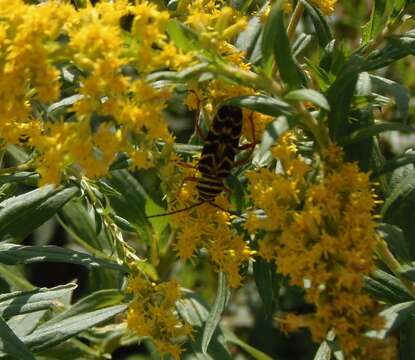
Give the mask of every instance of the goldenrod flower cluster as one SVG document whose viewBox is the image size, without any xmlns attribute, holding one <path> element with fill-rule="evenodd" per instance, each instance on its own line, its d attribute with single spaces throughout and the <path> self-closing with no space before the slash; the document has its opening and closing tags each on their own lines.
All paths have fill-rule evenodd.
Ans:
<svg viewBox="0 0 415 360">
<path fill-rule="evenodd" d="M 348 358 L 353 355 L 358 359 L 392 359 L 391 347 L 386 343 L 387 352 L 381 342 L 364 336 L 365 331 L 382 329 L 384 321 L 378 314 L 379 304 L 368 295 L 362 292 L 364 276 L 370 274 L 375 268 L 373 253 L 378 237 L 373 213 L 377 202 L 367 173 L 360 172 L 356 163 L 343 162 L 341 151 L 335 146 L 329 147 L 320 165 L 314 167 L 297 153 L 292 134 L 285 134 L 277 146 L 273 148 L 272 153 L 278 163 L 277 170 L 261 169 L 249 173 L 248 177 L 251 189 L 251 198 L 255 206 L 263 211 L 263 215 L 253 211 L 246 224 L 247 230 L 253 234 L 266 233 L 259 241 L 259 255 L 268 260 L 275 262 L 280 273 L 289 277 L 291 284 L 304 289 L 306 301 L 315 306 L 315 311 L 310 314 L 300 315 L 290 314 L 280 321 L 287 331 L 307 326 L 315 341 L 323 341 L 330 330 L 334 330 L 337 340 Z"/>
<path fill-rule="evenodd" d="M 226 46 L 224 41 L 230 40 L 239 33 L 246 27 L 247 21 L 245 17 L 241 16 L 236 10 L 229 6 L 224 5 L 224 0 L 217 1 L 213 0 L 196 0 L 192 1 L 181 1 L 181 8 L 187 12 L 185 23 L 195 30 L 199 34 L 203 43 L 207 48 L 218 49 L 222 46 Z M 227 43 L 229 47 L 231 44 Z"/>
<path fill-rule="evenodd" d="M 225 211 L 231 207 L 226 197 L 222 195 L 217 198 L 214 203 L 220 207 L 219 209 L 208 203 L 195 207 L 193 211 L 188 211 L 179 213 L 172 216 L 173 224 L 177 229 L 178 233 L 175 248 L 180 259 L 184 261 L 190 259 L 197 254 L 195 252 L 201 249 L 206 249 L 210 260 L 218 271 L 222 271 L 226 274 L 230 286 L 234 288 L 240 286 L 242 279 L 240 272 L 242 265 L 246 265 L 251 253 L 242 235 L 237 233 L 232 227 L 231 222 L 232 215 Z M 179 189 L 176 197 L 177 201 L 174 204 L 174 209 L 184 209 L 193 204 L 197 203 L 197 193 L 194 182 L 188 181 Z"/>
<path fill-rule="evenodd" d="M 336 4 L 338 0 L 311 0 L 312 5 L 313 4 L 321 10 L 325 15 L 329 15 L 333 13 Z M 284 4 L 284 10 L 288 12 L 288 11 L 292 10 L 292 0 L 287 0 Z"/>
<path fill-rule="evenodd" d="M 177 341 L 183 340 L 183 337 L 191 336 L 192 329 L 190 325 L 184 322 L 178 318 L 175 308 L 175 304 L 180 298 L 180 287 L 177 281 L 172 280 L 158 284 L 153 283 L 141 275 L 138 274 L 131 277 L 128 284 L 128 291 L 133 294 L 134 298 L 129 307 L 127 318 L 128 327 L 141 337 L 150 337 L 159 353 L 162 355 L 169 354 L 175 359 L 180 359 L 180 355 L 183 350 Z"/>
<path fill-rule="evenodd" d="M 320 8 L 322 12 L 326 15 L 330 15 L 334 10 L 334 8 L 337 2 L 337 0 L 311 0 L 311 3 Z"/>
<path fill-rule="evenodd" d="M 105 175 L 118 153 L 125 152 L 130 156 L 135 167 L 149 167 L 155 163 L 157 156 L 154 146 L 156 140 L 173 141 L 162 113 L 171 91 L 167 88 L 156 88 L 145 79 L 146 74 L 161 68 L 178 69 L 192 61 L 193 57 L 182 53 L 167 39 L 166 25 L 170 16 L 168 12 L 158 10 L 155 5 L 145 1 L 138 1 L 132 4 L 125 0 L 103 2 L 77 9 L 68 4 L 53 1 L 35 5 L 29 5 L 20 0 L 0 0 L 0 83 L 1 111 L 0 137 L 3 145 L 24 143 L 35 150 L 36 167 L 41 176 L 41 184 L 61 182 L 61 173 L 69 165 L 82 175 L 94 178 Z M 63 80 L 72 82 L 72 90 L 75 95 L 58 118 L 50 117 L 48 111 L 39 111 L 39 101 L 44 108 L 60 99 L 69 89 Z M 133 17 L 131 31 L 125 31 L 121 26 L 123 18 Z"/>
</svg>

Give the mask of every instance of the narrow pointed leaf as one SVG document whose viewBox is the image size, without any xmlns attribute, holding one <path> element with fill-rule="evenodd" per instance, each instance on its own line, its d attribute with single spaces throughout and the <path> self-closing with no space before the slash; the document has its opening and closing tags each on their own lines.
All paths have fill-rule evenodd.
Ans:
<svg viewBox="0 0 415 360">
<path fill-rule="evenodd" d="M 398 227 L 390 224 L 384 223 L 380 223 L 377 228 L 377 230 L 381 237 L 387 242 L 388 246 L 392 251 L 395 257 L 396 257 L 403 262 L 410 262 L 411 260 L 410 252 L 403 231 Z"/>
<path fill-rule="evenodd" d="M 398 156 L 394 159 L 386 161 L 380 167 L 376 168 L 373 172 L 373 177 L 377 177 L 386 173 L 391 172 L 396 169 L 409 164 L 415 164 L 415 154 L 404 154 Z"/>
<path fill-rule="evenodd" d="M 110 201 L 113 208 L 119 216 L 135 226 L 137 232 L 145 239 L 149 238 L 151 230 L 150 223 L 146 217 L 145 208 L 148 195 L 139 181 L 131 174 L 125 170 L 118 170 L 110 173 L 109 177 L 106 181 L 108 185 L 115 189 L 120 195 L 109 196 Z"/>
<path fill-rule="evenodd" d="M 167 27 L 167 31 L 171 39 L 175 44 L 178 48 L 186 52 L 197 50 L 199 50 L 202 48 L 199 43 L 197 35 L 191 29 L 184 25 L 180 22 L 174 19 L 173 19 L 168 22 Z"/>
<path fill-rule="evenodd" d="M 227 329 L 223 329 L 224 334 L 227 342 L 232 343 L 238 346 L 249 354 L 253 359 L 260 360 L 272 360 L 272 358 L 266 354 L 259 350 L 251 346 L 243 341 L 234 334 L 234 333 Z"/>
<path fill-rule="evenodd" d="M 35 360 L 35 357 L 33 355 L 23 342 L 17 337 L 4 320 L 0 316 L 0 350 L 13 358 L 23 360 Z"/>
<path fill-rule="evenodd" d="M 111 307 L 105 308 L 75 316 L 65 319 L 57 323 L 48 324 L 48 322 L 44 323 L 41 327 L 37 328 L 34 332 L 22 339 L 25 344 L 31 347 L 34 351 L 38 351 L 46 349 L 56 345 L 74 336 L 83 331 L 87 330 L 104 322 L 125 311 L 127 307 L 124 305 L 117 305 Z"/>
<path fill-rule="evenodd" d="M 87 296 L 76 303 L 63 312 L 49 320 L 48 323 L 49 324 L 57 323 L 71 317 L 99 309 L 110 306 L 120 304 L 123 300 L 125 298 L 125 294 L 121 290 L 115 289 L 106 289 L 97 291 Z"/>
<path fill-rule="evenodd" d="M 318 8 L 314 7 L 307 1 L 301 0 L 301 1 L 305 6 L 306 10 L 312 21 L 315 29 L 314 35 L 317 36 L 319 44 L 321 48 L 325 48 L 329 42 L 333 40 L 333 36 L 331 32 L 330 27 L 327 22 L 326 17 L 320 12 Z"/>
<path fill-rule="evenodd" d="M 264 133 L 263 133 L 259 152 L 258 156 L 262 158 L 272 145 L 276 142 L 278 138 L 288 130 L 294 125 L 287 118 L 281 117 L 268 125 Z"/>
<path fill-rule="evenodd" d="M 335 82 L 329 88 L 326 96 L 330 106 L 329 121 L 329 131 L 332 139 L 337 140 L 347 135 L 349 128 L 349 112 L 359 75 L 363 70 L 363 66 L 364 62 L 362 57 L 358 56 L 351 57 L 338 76 Z"/>
<path fill-rule="evenodd" d="M 384 25 L 387 21 L 387 4 L 392 2 L 385 0 L 376 0 L 373 2 L 371 16 L 369 22 L 365 24 L 362 28 L 362 32 L 363 36 L 362 37 L 363 43 L 366 43 L 375 38 L 380 32 L 384 27 Z"/>
<path fill-rule="evenodd" d="M 7 321 L 7 323 L 14 333 L 20 338 L 25 336 L 32 332 L 40 323 L 45 317 L 49 310 L 41 310 L 39 311 L 33 312 L 12 317 L 12 318 Z"/>
<path fill-rule="evenodd" d="M 380 314 L 385 320 L 385 324 L 382 330 L 376 331 L 369 331 L 367 335 L 376 338 L 380 339 L 384 339 L 389 333 L 395 329 L 399 328 L 404 322 L 412 317 L 415 312 L 415 301 L 409 301 L 394 305 L 381 312 Z"/>
<path fill-rule="evenodd" d="M 202 339 L 202 352 L 206 355 L 209 344 L 216 329 L 220 321 L 221 317 L 226 305 L 229 295 L 229 289 L 225 273 L 220 272 L 219 275 L 218 289 L 214 304 L 213 305 L 205 324 Z"/>
<path fill-rule="evenodd" d="M 70 283 L 65 285 L 59 286 L 52 288 L 42 288 L 31 291 L 23 292 L 16 292 L 0 295 L 0 315 L 5 318 L 9 318 L 12 316 L 48 309 L 67 293 L 73 291 L 77 286 L 76 284 Z"/>
<path fill-rule="evenodd" d="M 286 0 L 278 0 L 272 7 L 265 26 L 262 41 L 262 47 L 264 59 L 265 70 L 268 74 L 272 68 L 270 64 L 273 55 L 275 61 L 278 67 L 280 75 L 284 82 L 292 89 L 299 88 L 301 85 L 301 80 L 299 74 L 299 69 L 295 61 L 291 51 L 291 48 L 284 24 L 284 13 L 283 6 Z"/>
<path fill-rule="evenodd" d="M 370 138 L 379 134 L 383 132 L 390 131 L 400 131 L 406 133 L 410 133 L 415 132 L 415 128 L 411 126 L 396 122 L 389 122 L 387 123 L 379 123 L 361 128 L 351 133 L 345 137 L 340 139 L 339 142 L 342 145 L 347 145 L 361 141 Z"/>
<path fill-rule="evenodd" d="M 370 54 L 365 62 L 365 71 L 372 71 L 389 65 L 409 55 L 415 55 L 415 30 L 411 30 L 405 33 L 388 37 L 386 46 L 381 49 L 376 49 Z"/>
<path fill-rule="evenodd" d="M 402 303 L 400 302 L 410 301 L 412 298 L 411 293 L 410 295 L 401 280 L 394 276 L 386 272 L 380 270 L 376 270 L 372 275 L 372 276 L 365 279 L 365 290 L 379 300 L 391 304 Z"/>
<path fill-rule="evenodd" d="M 62 208 L 58 214 L 59 218 L 65 226 L 65 229 L 74 237 L 79 239 L 94 248 L 109 253 L 114 251 L 112 242 L 104 231 L 98 233 L 95 219 L 87 209 L 86 205 L 78 199 L 72 199 Z M 98 216 L 98 221 L 100 221 Z"/>
<path fill-rule="evenodd" d="M 274 311 L 276 306 L 276 300 L 278 295 L 279 285 L 275 267 L 275 265 L 268 262 L 259 257 L 257 258 L 253 264 L 254 277 L 256 286 L 259 294 L 264 305 L 265 313 L 266 311 L 267 316 L 272 317 Z"/>
<path fill-rule="evenodd" d="M 262 23 L 259 16 L 253 16 L 249 21 L 247 26 L 245 30 L 239 34 L 235 44 L 237 48 L 245 53 L 248 60 L 253 52 L 253 51 L 261 33 L 262 27 Z"/>
<path fill-rule="evenodd" d="M 371 75 L 370 78 L 373 84 L 378 88 L 390 94 L 394 97 L 397 108 L 400 118 L 403 123 L 406 123 L 408 115 L 410 97 L 408 88 L 394 81 L 379 76 Z"/>
<path fill-rule="evenodd" d="M 128 271 L 126 267 L 110 261 L 97 258 L 88 254 L 68 249 L 50 245 L 42 246 L 25 246 L 5 243 L 7 244 L 0 244 L 0 263 L 11 265 L 39 262 L 57 262 L 78 264 L 88 267 L 102 267 L 124 272 Z"/>
<path fill-rule="evenodd" d="M 181 317 L 193 327 L 194 331 L 194 340 L 189 342 L 193 355 L 197 359 L 204 359 L 213 360 L 220 359 L 227 360 L 232 358 L 226 344 L 221 327 L 217 328 L 210 342 L 207 355 L 201 351 L 202 345 L 204 325 L 209 316 L 209 312 L 205 303 L 196 294 L 192 293 L 185 299 L 181 300 L 176 303 L 176 307 Z"/>
<path fill-rule="evenodd" d="M 312 89 L 298 89 L 300 90 L 295 90 L 288 93 L 284 98 L 285 100 L 292 101 L 305 101 L 310 102 L 327 111 L 329 111 L 330 107 L 324 95 Z"/>
<path fill-rule="evenodd" d="M 325 340 L 320 345 L 316 354 L 313 360 L 331 360 L 332 352 L 330 347 Z"/>
<path fill-rule="evenodd" d="M 222 103 L 225 105 L 232 105 L 244 107 L 257 112 L 267 115 L 277 117 L 281 115 L 292 115 L 293 110 L 290 104 L 278 98 L 273 97 L 261 96 L 257 96 L 251 95 L 249 96 L 241 96 L 232 98 L 227 100 Z"/>
<path fill-rule="evenodd" d="M 21 238 L 29 234 L 39 226 L 54 215 L 58 211 L 73 197 L 77 194 L 78 190 L 76 187 L 64 188 L 60 187 L 55 189 L 53 186 L 47 186 L 28 192 L 18 196 L 12 197 L 0 203 L 0 239 L 9 236 Z"/>
</svg>

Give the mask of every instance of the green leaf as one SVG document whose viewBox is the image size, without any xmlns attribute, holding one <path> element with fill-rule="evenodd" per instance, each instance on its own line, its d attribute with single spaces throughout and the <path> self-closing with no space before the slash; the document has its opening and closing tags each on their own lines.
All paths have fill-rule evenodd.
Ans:
<svg viewBox="0 0 415 360">
<path fill-rule="evenodd" d="M 412 300 L 412 296 L 411 295 L 403 284 L 400 279 L 388 273 L 381 270 L 376 270 L 371 277 L 365 278 L 365 290 L 379 300 L 390 304 L 394 304 Z"/>
<path fill-rule="evenodd" d="M 34 312 L 15 316 L 8 320 L 7 323 L 14 333 L 20 338 L 27 335 L 33 331 L 45 317 L 49 310 L 42 310 Z"/>
<path fill-rule="evenodd" d="M 331 330 L 327 335 L 325 341 L 322 342 L 313 360 L 331 360 L 332 356 L 333 353 L 334 355 L 334 359 L 340 360 L 344 360 L 342 354 L 337 354 L 340 352 L 338 347 L 334 342 L 335 338 L 335 334 L 333 330 Z"/>
<path fill-rule="evenodd" d="M 241 96 L 232 98 L 227 100 L 223 102 L 223 105 L 231 105 L 244 107 L 257 112 L 267 115 L 277 117 L 281 115 L 292 115 L 293 111 L 291 105 L 284 101 L 278 98 L 273 97 L 261 96 L 257 96 L 252 95 L 248 96 Z"/>
<path fill-rule="evenodd" d="M 377 49 L 370 53 L 365 62 L 365 66 L 364 67 L 365 71 L 372 71 L 389 65 L 409 55 L 415 55 L 415 30 L 411 30 L 407 32 L 399 35 L 391 36 L 387 38 L 387 43 L 385 47 L 381 49 Z"/>
<path fill-rule="evenodd" d="M 202 340 L 201 346 L 203 354 L 206 354 L 209 345 L 213 335 L 220 321 L 223 312 L 226 306 L 230 293 L 225 273 L 220 272 L 219 275 L 218 288 L 215 300 L 211 310 L 206 321 L 205 326 L 203 331 Z"/>
<path fill-rule="evenodd" d="M 50 323 L 46 322 L 42 326 L 37 328 L 34 332 L 22 339 L 25 344 L 37 352 L 54 346 L 76 335 L 81 332 L 89 329 L 106 321 L 123 312 L 127 309 L 127 305 L 118 305 L 82 314 L 67 318 L 57 323 Z"/>
<path fill-rule="evenodd" d="M 182 299 L 177 302 L 176 305 L 177 310 L 182 318 L 193 327 L 201 328 L 207 319 L 209 315 L 209 311 L 205 302 L 201 299 L 194 293 L 190 291 L 187 291 L 187 298 Z"/>
<path fill-rule="evenodd" d="M 109 252 L 113 251 L 113 245 L 104 232 L 97 234 L 95 221 L 84 205 L 84 202 L 78 199 L 72 199 L 59 211 L 59 217 L 66 230 L 75 238 L 79 239 L 82 243 L 86 243 L 93 248 L 101 251 L 106 250 Z"/>
<path fill-rule="evenodd" d="M 63 115 L 68 108 L 69 107 L 73 105 L 84 97 L 84 95 L 80 94 L 76 94 L 62 99 L 56 102 L 51 104 L 47 109 L 47 116 L 55 119 Z"/>
<path fill-rule="evenodd" d="M 245 53 L 245 57 L 249 60 L 253 52 L 256 44 L 260 36 L 262 28 L 262 23 L 259 16 L 254 16 L 249 19 L 248 24 L 245 30 L 241 32 L 238 36 L 235 44 L 237 48 Z"/>
<path fill-rule="evenodd" d="M 378 225 L 377 230 L 380 235 L 387 243 L 389 247 L 397 258 L 402 261 L 406 262 L 411 260 L 410 253 L 403 231 L 398 227 L 390 224 L 382 223 Z"/>
<path fill-rule="evenodd" d="M 185 52 L 195 51 L 199 51 L 203 49 L 199 42 L 197 34 L 192 30 L 179 21 L 171 18 L 168 22 L 166 29 L 168 34 L 170 38 L 178 48 Z"/>
<path fill-rule="evenodd" d="M 224 337 L 225 335 L 225 340 L 230 343 L 232 343 L 238 346 L 252 356 L 253 359 L 260 360 L 272 360 L 272 358 L 266 354 L 251 346 L 246 343 L 239 338 L 232 332 L 228 329 L 223 329 Z"/>
<path fill-rule="evenodd" d="M 399 273 L 401 275 L 412 281 L 415 281 L 415 262 L 410 263 L 412 264 L 407 264 L 401 265 L 401 269 Z"/>
<path fill-rule="evenodd" d="M 277 276 L 276 271 L 275 265 L 264 260 L 260 257 L 255 259 L 253 264 L 253 268 L 255 283 L 262 301 L 264 305 L 265 311 L 268 317 L 270 317 L 273 315 L 276 305 L 276 299 L 278 298 L 279 284 L 279 280 Z"/>
<path fill-rule="evenodd" d="M 281 117 L 268 125 L 262 136 L 262 138 L 258 155 L 259 159 L 260 158 L 264 157 L 269 148 L 275 143 L 278 138 L 288 130 L 296 124 L 291 123 L 287 118 Z"/>
<path fill-rule="evenodd" d="M 262 41 L 263 60 L 265 72 L 270 75 L 272 70 L 272 56 L 273 56 L 278 67 L 281 78 L 291 89 L 295 89 L 301 87 L 301 80 L 299 74 L 299 69 L 292 54 L 290 45 L 284 24 L 284 13 L 283 6 L 286 0 L 278 0 L 272 7 L 265 25 Z"/>
<path fill-rule="evenodd" d="M 77 286 L 76 284 L 71 283 L 64 285 L 51 288 L 42 288 L 31 291 L 21 292 L 16 292 L 0 295 L 0 314 L 2 317 L 7 319 L 13 316 L 37 311 L 47 309 L 56 304 L 56 301 L 69 292 L 72 292 Z"/>
<path fill-rule="evenodd" d="M 411 126 L 396 122 L 389 122 L 387 123 L 379 123 L 361 128 L 353 132 L 342 138 L 338 141 L 342 146 L 362 141 L 362 140 L 370 138 L 383 132 L 390 131 L 400 131 L 406 133 L 410 133 L 415 132 L 415 128 Z"/>
<path fill-rule="evenodd" d="M 410 97 L 408 89 L 404 86 L 400 84 L 389 79 L 378 76 L 372 75 L 370 77 L 373 84 L 379 89 L 391 94 L 394 98 L 400 118 L 403 123 L 407 122 L 409 106 Z"/>
<path fill-rule="evenodd" d="M 3 291 L 7 291 L 11 289 L 22 290 L 33 290 L 35 287 L 27 280 L 23 274 L 22 269 L 15 266 L 9 266 L 0 264 L 0 278 L 4 281 L 9 285 L 8 289 Z"/>
<path fill-rule="evenodd" d="M 415 178 L 412 173 L 411 176 L 404 176 L 395 184 L 390 184 L 389 187 L 393 186 L 393 190 L 387 197 L 381 211 L 385 222 L 395 225 L 402 229 L 407 240 L 408 238 L 408 245 L 412 260 L 415 259 L 415 243 L 409 240 L 415 239 L 415 223 L 413 219 L 413 215 L 415 212 Z M 400 170 L 399 168 L 395 172 Z"/>
<path fill-rule="evenodd" d="M 209 313 L 207 306 L 196 294 L 189 293 L 188 298 L 180 300 L 176 303 L 176 307 L 181 317 L 193 327 L 194 331 L 194 341 L 190 341 L 189 344 L 196 359 L 208 359 L 214 360 L 219 359 L 228 360 L 232 359 L 226 346 L 224 336 L 221 328 L 216 329 L 215 333 L 209 344 L 208 354 L 203 353 L 201 349 L 202 347 L 202 341 L 204 328 L 203 326 L 207 320 Z"/>
<path fill-rule="evenodd" d="M 78 190 L 76 187 L 62 188 L 63 187 L 55 188 L 52 186 L 47 186 L 25 193 L 21 195 L 9 198 L 0 203 L 0 238 L 4 238 L 9 236 L 17 238 L 22 238 L 29 234 L 38 227 L 54 215 L 58 211 L 73 197 L 77 194 Z"/>
<path fill-rule="evenodd" d="M 200 350 L 202 337 L 199 330 L 197 333 L 196 341 L 191 343 L 196 359 L 210 359 L 214 360 L 219 359 L 223 360 L 232 359 L 225 345 L 225 341 L 239 346 L 255 359 L 262 360 L 272 359 L 262 352 L 245 343 L 237 337 L 233 333 L 222 326 L 221 326 L 216 329 L 215 335 L 212 339 L 209 345 L 208 354 L 203 354 Z M 207 319 L 209 315 L 206 305 L 197 295 L 192 293 L 188 298 L 178 301 L 176 305 L 181 317 L 187 321 L 196 330 L 202 329 L 204 323 Z"/>
<path fill-rule="evenodd" d="M 382 208 L 382 213 L 386 218 L 390 211 L 393 204 L 399 206 L 403 205 L 406 200 L 410 198 L 412 194 L 415 189 L 415 177 L 407 177 L 402 179 L 401 178 L 401 182 L 395 186 L 391 194 L 387 198 Z"/>
<path fill-rule="evenodd" d="M 209 67 L 209 63 L 197 63 L 197 64 L 187 67 L 179 72 L 177 75 L 178 80 L 176 80 L 176 83 L 180 81 L 189 81 L 198 78 L 204 74 L 208 72 Z"/>
<path fill-rule="evenodd" d="M 109 170 L 111 171 L 115 170 L 119 170 L 128 168 L 132 165 L 132 161 L 128 155 L 127 153 L 122 152 L 117 154 L 115 159 L 111 165 L 110 166 Z"/>
<path fill-rule="evenodd" d="M 85 297 L 73 305 L 63 312 L 54 317 L 50 320 L 48 322 L 49 325 L 60 322 L 64 320 L 78 315 L 110 306 L 119 304 L 123 301 L 125 297 L 125 293 L 120 290 L 116 289 L 103 289 L 95 292 Z"/>
<path fill-rule="evenodd" d="M 331 360 L 332 356 L 332 351 L 330 347 L 326 341 L 323 341 L 320 345 L 316 354 L 313 360 Z"/>
<path fill-rule="evenodd" d="M 356 86 L 359 77 L 359 73 L 363 71 L 363 66 L 364 62 L 362 57 L 356 56 L 352 56 L 343 68 L 333 84 L 329 88 L 326 96 L 330 106 L 329 121 L 329 129 L 330 135 L 333 140 L 337 140 L 347 135 L 349 127 L 349 112 Z"/>
<path fill-rule="evenodd" d="M 317 36 L 319 44 L 321 48 L 325 48 L 329 42 L 333 41 L 333 36 L 331 32 L 330 27 L 327 22 L 326 17 L 322 14 L 318 8 L 314 7 L 307 1 L 301 0 L 301 1 L 305 6 L 307 13 L 310 17 L 313 23 L 315 30 L 315 36 Z"/>
<path fill-rule="evenodd" d="M 395 0 L 394 2 L 393 0 L 394 6 L 390 19 L 391 22 L 393 22 L 400 18 L 405 10 L 405 8 L 413 2 L 412 0 Z"/>
<path fill-rule="evenodd" d="M 403 166 L 410 164 L 415 164 L 415 154 L 402 154 L 404 155 L 400 155 L 395 158 L 391 160 L 385 161 L 383 165 L 377 168 L 373 171 L 373 177 L 377 177 L 384 174 L 392 171 Z"/>
<path fill-rule="evenodd" d="M 362 28 L 362 40 L 364 44 L 375 38 L 382 31 L 384 27 L 387 22 L 388 16 L 388 6 L 386 5 L 393 3 L 393 2 L 385 0 L 375 0 L 372 6 L 372 10 L 370 20 Z"/>
<path fill-rule="evenodd" d="M 151 226 L 146 217 L 145 209 L 148 196 L 142 185 L 140 183 L 133 175 L 126 170 L 119 170 L 110 172 L 110 177 L 105 181 L 121 195 L 109 196 L 111 204 L 117 215 L 125 219 L 131 224 L 135 226 L 136 230 L 144 239 L 150 239 Z"/>
<path fill-rule="evenodd" d="M 298 89 L 300 90 L 295 90 L 290 92 L 286 95 L 284 96 L 284 100 L 291 101 L 306 101 L 310 102 L 327 111 L 330 111 L 330 107 L 324 95 L 312 89 Z"/>
<path fill-rule="evenodd" d="M 37 262 L 54 262 L 71 263 L 81 265 L 88 267 L 102 267 L 124 272 L 129 271 L 126 267 L 110 261 L 97 258 L 88 254 L 68 249 L 50 245 L 42 246 L 26 246 L 4 243 L 6 244 L 0 244 L 0 262 L 9 265 L 32 263 Z"/>
<path fill-rule="evenodd" d="M 4 175 L 0 176 L 0 184 L 13 183 L 20 183 L 25 184 L 31 186 L 36 186 L 38 182 L 39 178 L 39 175 L 35 172 L 18 172 L 8 175 Z"/>
<path fill-rule="evenodd" d="M 21 340 L 17 337 L 4 320 L 0 317 L 0 350 L 6 354 L 16 359 L 25 360 L 35 360 L 35 357 L 33 355 Z"/>
<path fill-rule="evenodd" d="M 294 58 L 296 58 L 311 44 L 312 40 L 312 36 L 308 34 L 302 33 L 303 34 L 299 34 L 298 38 L 297 38 L 292 46 L 292 51 Z"/>
<path fill-rule="evenodd" d="M 366 335 L 379 339 L 384 339 L 388 334 L 397 329 L 407 320 L 414 314 L 415 310 L 415 301 L 409 301 L 394 305 L 381 312 L 379 315 L 385 319 L 385 324 L 382 330 L 376 331 L 369 331 Z"/>
<path fill-rule="evenodd" d="M 231 199 L 232 203 L 236 205 L 236 210 L 237 212 L 241 212 L 245 209 L 246 205 L 245 192 L 245 188 L 240 179 L 232 174 L 226 179 L 226 183 L 231 190 L 232 188 L 232 192 Z"/>
</svg>

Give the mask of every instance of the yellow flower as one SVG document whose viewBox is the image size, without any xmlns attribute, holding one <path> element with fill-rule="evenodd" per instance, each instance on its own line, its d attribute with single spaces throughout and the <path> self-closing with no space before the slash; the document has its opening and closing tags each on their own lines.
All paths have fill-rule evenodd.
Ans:
<svg viewBox="0 0 415 360">
<path fill-rule="evenodd" d="M 315 6 L 319 7 L 324 14 L 329 15 L 334 11 L 335 4 L 337 3 L 337 0 L 313 0 L 311 1 Z"/>
<path fill-rule="evenodd" d="M 186 323 L 178 318 L 175 308 L 175 304 L 180 298 L 180 288 L 178 282 L 173 280 L 155 285 L 138 273 L 130 277 L 126 290 L 134 296 L 134 300 L 130 303 L 127 315 L 127 322 L 128 328 L 135 332 L 138 336 L 151 338 L 158 352 L 162 355 L 169 354 L 175 359 L 180 359 L 180 354 L 183 350 L 177 342 L 177 338 L 191 335 L 192 328 Z"/>
<path fill-rule="evenodd" d="M 373 253 L 378 239 L 373 213 L 376 203 L 368 174 L 361 172 L 356 163 L 343 163 L 340 150 L 332 146 L 321 161 L 317 172 L 312 177 L 309 173 L 311 167 L 297 154 L 293 134 L 285 134 L 271 152 L 282 164 L 282 169 L 277 172 L 267 169 L 259 169 L 248 174 L 251 190 L 251 198 L 255 206 L 263 210 L 266 216 L 258 217 L 257 213 L 251 213 L 246 224 L 247 231 L 266 231 L 265 236 L 259 240 L 259 255 L 269 261 L 274 260 L 280 273 L 289 277 L 292 284 L 304 288 L 306 301 L 315 305 L 315 312 L 305 315 L 288 315 L 280 320 L 286 330 L 292 330 L 301 327 L 308 327 L 316 341 L 322 341 L 330 330 L 334 330 L 339 344 L 347 356 L 355 356 L 360 359 L 376 359 L 368 354 L 374 343 L 387 347 L 379 341 L 365 337 L 364 333 L 371 329 L 377 330 L 382 327 L 383 321 L 378 314 L 380 305 L 363 292 L 363 277 L 370 274 L 375 268 Z M 275 212 L 275 203 L 282 208 L 279 212 Z M 390 359 L 381 355 L 378 359 Z"/>
</svg>

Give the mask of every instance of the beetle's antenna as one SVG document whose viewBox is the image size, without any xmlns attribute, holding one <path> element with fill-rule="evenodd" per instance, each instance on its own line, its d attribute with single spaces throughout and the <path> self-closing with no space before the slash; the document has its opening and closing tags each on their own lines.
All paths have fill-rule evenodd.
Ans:
<svg viewBox="0 0 415 360">
<path fill-rule="evenodd" d="M 230 210 L 225 209 L 218 205 L 212 202 L 202 201 L 200 201 L 190 206 L 177 210 L 149 216 L 146 216 L 146 218 L 152 218 L 165 216 L 180 213 L 202 205 L 204 203 L 208 203 L 212 206 L 231 215 L 237 216 L 241 218 L 243 218 L 243 216 L 237 212 Z"/>
<path fill-rule="evenodd" d="M 190 206 L 177 210 L 154 215 L 148 216 L 145 218 L 152 218 L 165 216 L 175 214 L 186 211 L 190 209 L 194 208 L 201 205 L 207 201 L 200 201 Z"/>
<path fill-rule="evenodd" d="M 220 209 L 220 210 L 230 214 L 231 215 L 237 216 L 241 218 L 243 218 L 243 216 L 237 212 L 235 211 L 225 209 L 218 205 L 213 202 L 209 202 L 210 205 L 218 209 Z"/>
</svg>

